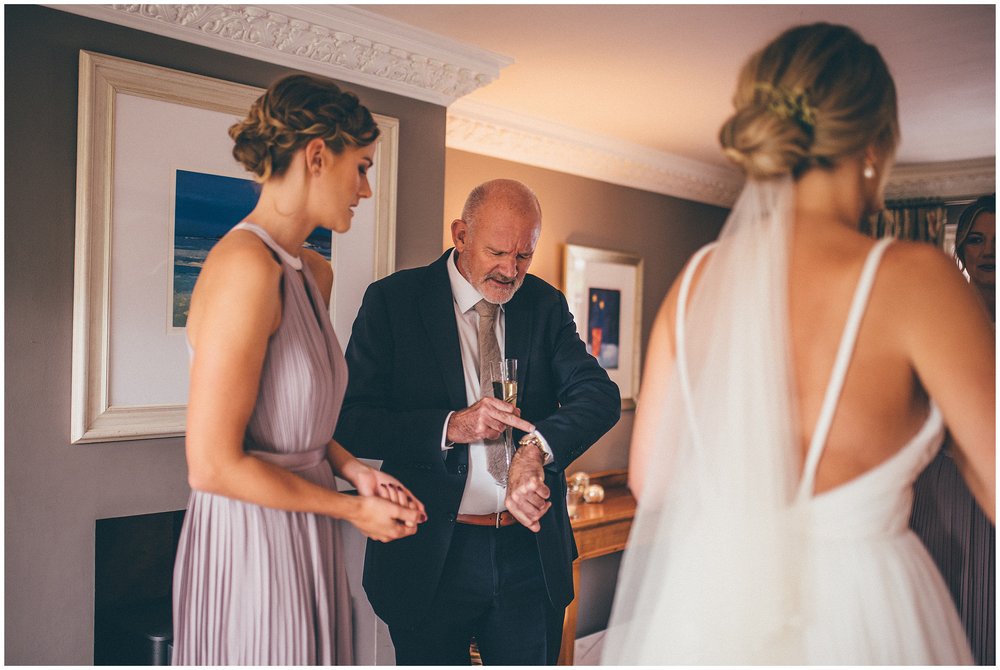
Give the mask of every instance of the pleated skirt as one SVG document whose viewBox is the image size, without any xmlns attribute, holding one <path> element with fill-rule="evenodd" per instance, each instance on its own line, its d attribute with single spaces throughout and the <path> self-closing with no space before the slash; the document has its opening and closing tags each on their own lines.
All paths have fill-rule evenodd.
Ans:
<svg viewBox="0 0 1000 670">
<path fill-rule="evenodd" d="M 174 665 L 353 665 L 352 617 L 350 596 L 337 521 L 326 516 L 271 509 L 193 490 L 183 527 L 175 565 L 173 592 L 174 620 Z M 335 483 L 327 464 L 297 474 L 334 489 Z"/>
</svg>

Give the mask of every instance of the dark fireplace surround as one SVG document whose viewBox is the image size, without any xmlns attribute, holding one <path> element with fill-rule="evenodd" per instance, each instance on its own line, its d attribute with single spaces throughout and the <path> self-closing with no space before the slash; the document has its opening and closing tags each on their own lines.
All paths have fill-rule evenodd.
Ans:
<svg viewBox="0 0 1000 670">
<path fill-rule="evenodd" d="M 95 530 L 95 588 L 94 665 L 169 665 L 172 637 L 171 589 L 174 561 L 185 510 L 96 520 Z"/>
</svg>

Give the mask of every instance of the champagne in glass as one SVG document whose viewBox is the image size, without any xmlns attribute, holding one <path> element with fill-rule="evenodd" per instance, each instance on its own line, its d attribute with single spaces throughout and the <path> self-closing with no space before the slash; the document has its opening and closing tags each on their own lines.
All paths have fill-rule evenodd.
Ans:
<svg viewBox="0 0 1000 670">
<path fill-rule="evenodd" d="M 516 406 L 517 400 L 517 380 L 507 381 L 496 381 L 492 381 L 494 397 L 500 399 L 509 404 Z"/>
<path fill-rule="evenodd" d="M 494 397 L 516 407 L 518 394 L 517 390 L 517 359 L 504 359 L 493 364 L 491 374 Z M 512 429 L 508 426 L 505 431 L 504 441 L 506 466 L 509 470 L 513 450 L 512 435 Z M 506 486 L 506 482 L 497 484 Z"/>
</svg>

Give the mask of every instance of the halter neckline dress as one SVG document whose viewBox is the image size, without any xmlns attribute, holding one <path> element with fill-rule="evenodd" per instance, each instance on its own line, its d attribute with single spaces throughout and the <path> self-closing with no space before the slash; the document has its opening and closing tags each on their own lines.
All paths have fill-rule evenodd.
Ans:
<svg viewBox="0 0 1000 670">
<path fill-rule="evenodd" d="M 195 490 L 191 494 L 176 556 L 174 579 L 174 664 L 231 665 L 353 664 L 352 611 L 337 520 L 322 515 L 274 509 Z M 282 248 L 261 227 L 246 221 L 234 227 L 255 234 L 268 246 L 282 266 L 282 321 L 268 342 L 257 399 L 245 432 L 244 450 L 258 458 L 287 469 L 312 482 L 336 490 L 335 479 L 326 457 L 326 447 L 334 432 L 347 382 L 347 364 L 330 322 L 325 303 L 308 266 Z M 199 354 L 189 347 L 192 360 Z"/>
</svg>

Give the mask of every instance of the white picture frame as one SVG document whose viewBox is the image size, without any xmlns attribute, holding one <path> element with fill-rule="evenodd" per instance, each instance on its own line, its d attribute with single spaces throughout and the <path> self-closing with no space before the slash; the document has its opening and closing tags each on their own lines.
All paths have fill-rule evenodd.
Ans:
<svg viewBox="0 0 1000 670">
<path fill-rule="evenodd" d="M 567 244 L 564 249 L 563 280 L 564 291 L 579 334 L 584 343 L 620 389 L 623 410 L 635 409 L 639 389 L 641 362 L 642 288 L 643 266 L 642 257 L 632 254 Z M 591 351 L 594 341 L 605 351 L 610 350 L 606 343 L 602 346 L 596 335 L 592 338 L 591 303 L 599 300 L 603 295 L 614 296 L 618 303 L 612 317 L 617 340 L 609 355 Z"/>
<path fill-rule="evenodd" d="M 166 174 L 179 168 L 244 177 L 248 174 L 233 160 L 226 126 L 242 117 L 264 89 L 86 51 L 80 51 L 72 390 L 71 444 L 183 436 L 186 427 L 187 353 L 183 330 L 169 327 L 166 305 L 173 265 L 163 246 L 172 247 L 172 181 Z M 373 197 L 357 208 L 351 233 L 335 235 L 330 253 L 336 276 L 329 310 L 339 339 L 344 347 L 367 284 L 394 272 L 399 120 L 374 114 L 381 129 L 372 179 Z"/>
</svg>

